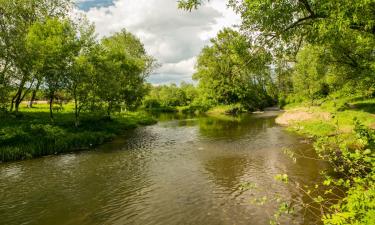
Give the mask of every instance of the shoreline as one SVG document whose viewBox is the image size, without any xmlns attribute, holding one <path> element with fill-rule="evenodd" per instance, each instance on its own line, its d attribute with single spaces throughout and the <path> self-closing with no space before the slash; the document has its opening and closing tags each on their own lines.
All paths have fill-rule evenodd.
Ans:
<svg viewBox="0 0 375 225">
<path fill-rule="evenodd" d="M 134 113 L 120 114 L 115 116 L 109 120 L 93 115 L 89 115 L 83 119 L 80 127 L 74 128 L 74 121 L 70 113 L 62 113 L 58 115 L 56 122 L 51 124 L 46 113 L 24 112 L 21 121 L 13 118 L 6 119 L 0 128 L 0 164 L 4 163 L 20 161 L 54 155 L 84 151 L 88 151 L 112 140 L 127 131 L 142 126 L 152 125 L 158 122 L 154 118 L 140 112 Z"/>
</svg>

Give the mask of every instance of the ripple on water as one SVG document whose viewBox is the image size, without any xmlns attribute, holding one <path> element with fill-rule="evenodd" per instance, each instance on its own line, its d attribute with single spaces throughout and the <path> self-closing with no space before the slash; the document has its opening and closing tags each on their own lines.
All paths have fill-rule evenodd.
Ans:
<svg viewBox="0 0 375 225">
<path fill-rule="evenodd" d="M 249 203 L 255 198 L 279 194 L 287 198 L 302 198 L 302 194 L 291 190 L 273 180 L 276 174 L 286 172 L 302 183 L 308 183 L 319 179 L 319 170 L 325 166 L 312 160 L 298 161 L 295 165 L 282 152 L 283 147 L 307 151 L 311 150 L 310 144 L 301 142 L 299 138 L 286 132 L 274 124 L 274 118 L 265 114 L 254 116 L 246 116 L 234 118 L 212 118 L 206 117 L 162 122 L 156 125 L 136 129 L 109 143 L 100 147 L 96 151 L 71 154 L 0 165 L 0 224 L 76 225 L 97 224 L 129 224 L 133 225 L 200 224 L 210 225 L 219 224 L 267 224 L 275 205 L 269 204 L 259 206 Z M 243 183 L 249 183 L 252 188 L 243 189 Z M 303 225 L 300 216 L 294 220 Z"/>
</svg>

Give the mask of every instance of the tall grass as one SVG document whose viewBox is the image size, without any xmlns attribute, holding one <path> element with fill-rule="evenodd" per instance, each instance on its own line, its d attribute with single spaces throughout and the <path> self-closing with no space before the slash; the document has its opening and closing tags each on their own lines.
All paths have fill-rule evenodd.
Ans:
<svg viewBox="0 0 375 225">
<path fill-rule="evenodd" d="M 20 117 L 16 117 L 11 115 L 2 116 L 0 120 L 0 161 L 3 162 L 27 159 L 53 154 L 57 154 L 92 148 L 112 139 L 117 135 L 129 129 L 135 128 L 139 125 L 146 125 L 153 124 L 155 121 L 150 117 L 145 114 L 139 112 L 135 113 L 121 113 L 115 115 L 110 119 L 90 113 L 83 114 L 81 124 L 77 129 L 74 124 L 74 115 L 69 105 L 63 111 L 56 113 L 55 119 L 54 123 L 51 123 L 48 112 L 48 108 L 43 105 L 38 105 L 37 108 L 30 109 L 22 108 L 22 113 Z"/>
</svg>

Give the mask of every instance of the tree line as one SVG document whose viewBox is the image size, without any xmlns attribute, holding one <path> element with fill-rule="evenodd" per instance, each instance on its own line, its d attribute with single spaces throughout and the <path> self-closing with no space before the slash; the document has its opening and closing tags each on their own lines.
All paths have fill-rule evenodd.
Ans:
<svg viewBox="0 0 375 225">
<path fill-rule="evenodd" d="M 286 174 L 280 176 L 278 180 L 304 191 L 314 205 L 311 209 L 317 208 L 320 213 L 316 215 L 326 225 L 359 224 L 374 224 L 375 201 L 374 168 L 375 133 L 373 127 L 363 125 L 356 116 L 373 117 L 375 89 L 375 0 L 293 0 L 289 1 L 251 0 L 228 0 L 228 5 L 241 16 L 242 22 L 238 30 L 223 30 L 211 41 L 212 45 L 204 48 L 198 59 L 196 78 L 207 97 L 223 103 L 238 102 L 260 107 L 252 102 L 253 98 L 258 104 L 269 97 L 278 102 L 281 106 L 287 103 L 302 103 L 317 106 L 313 110 L 326 110 L 324 102 L 333 105 L 333 111 L 329 122 L 321 120 L 297 123 L 296 130 L 314 137 L 314 148 L 319 155 L 319 159 L 329 163 L 333 171 L 325 172 L 322 184 L 316 184 L 315 189 L 323 186 L 326 192 L 314 195 L 314 189 L 301 187 L 299 183 L 291 182 Z M 277 220 L 283 213 L 290 214 L 298 203 L 292 201 L 282 203 L 275 215 L 275 220 L 270 224 L 281 224 Z M 179 7 L 188 10 L 194 10 L 209 0 L 179 0 Z M 367 109 L 353 108 L 348 104 L 348 99 L 366 101 Z M 349 131 L 343 131 L 340 126 L 344 119 L 351 120 L 353 129 Z M 336 123 L 333 127 L 334 133 L 315 132 L 323 131 L 328 123 Z M 310 210 L 309 203 L 302 202 L 299 209 Z M 298 153 L 286 152 L 293 160 L 297 160 Z M 340 196 L 336 196 L 337 189 L 341 192 Z"/>
<path fill-rule="evenodd" d="M 80 122 L 80 113 L 84 110 L 103 110 L 109 117 L 111 112 L 135 107 L 139 105 L 147 90 L 145 80 L 157 64 L 154 58 L 147 54 L 143 45 L 137 37 L 124 29 L 108 37 L 98 39 L 95 34 L 95 27 L 91 24 L 81 15 L 73 15 L 74 2 L 67 0 L 0 0 L 0 107 L 2 111 L 19 114 L 20 105 L 27 95 L 30 100 L 29 108 L 31 107 L 38 93 L 42 92 L 49 103 L 50 119 L 54 118 L 53 111 L 54 103 L 59 100 L 61 95 L 67 95 L 73 100 L 77 127 Z"/>
<path fill-rule="evenodd" d="M 308 101 L 314 104 L 315 100 L 332 95 L 361 95 L 365 97 L 373 97 L 375 92 L 375 2 L 365 0 L 351 1 L 347 0 L 341 1 L 314 1 L 306 0 L 284 1 L 265 1 L 261 0 L 249 1 L 231 1 L 227 4 L 241 16 L 242 22 L 238 30 L 224 29 L 211 41 L 211 45 L 204 48 L 199 56 L 197 64 L 197 71 L 194 77 L 199 83 L 199 87 L 203 89 L 207 98 L 223 104 L 236 102 L 243 103 L 248 109 L 261 108 L 272 103 L 276 100 L 282 105 L 286 102 Z M 179 0 L 179 7 L 188 10 L 193 10 L 208 1 L 196 0 Z"/>
</svg>

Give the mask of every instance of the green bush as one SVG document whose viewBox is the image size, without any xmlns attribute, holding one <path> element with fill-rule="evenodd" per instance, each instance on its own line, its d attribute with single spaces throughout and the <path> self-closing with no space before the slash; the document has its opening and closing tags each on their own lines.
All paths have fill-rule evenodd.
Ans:
<svg viewBox="0 0 375 225">
<path fill-rule="evenodd" d="M 325 225 L 370 225 L 375 224 L 375 186 L 373 182 L 363 181 L 358 183 L 352 188 L 347 192 L 348 196 L 342 200 L 340 204 L 334 206 L 335 213 L 326 215 L 322 218 Z"/>
<path fill-rule="evenodd" d="M 20 119 L 9 117 L 3 120 L 0 126 L 0 162 L 28 159 L 42 156 L 70 152 L 85 149 L 89 149 L 111 139 L 116 135 L 122 133 L 124 130 L 136 127 L 138 125 L 147 125 L 155 123 L 152 118 L 143 113 L 137 113 L 117 114 L 111 120 L 104 118 L 91 115 L 86 115 L 78 129 L 74 125 L 74 120 L 72 114 L 65 114 L 59 113 L 57 121 L 53 124 L 49 124 L 48 113 L 39 113 L 25 112 L 23 117 Z"/>
</svg>

